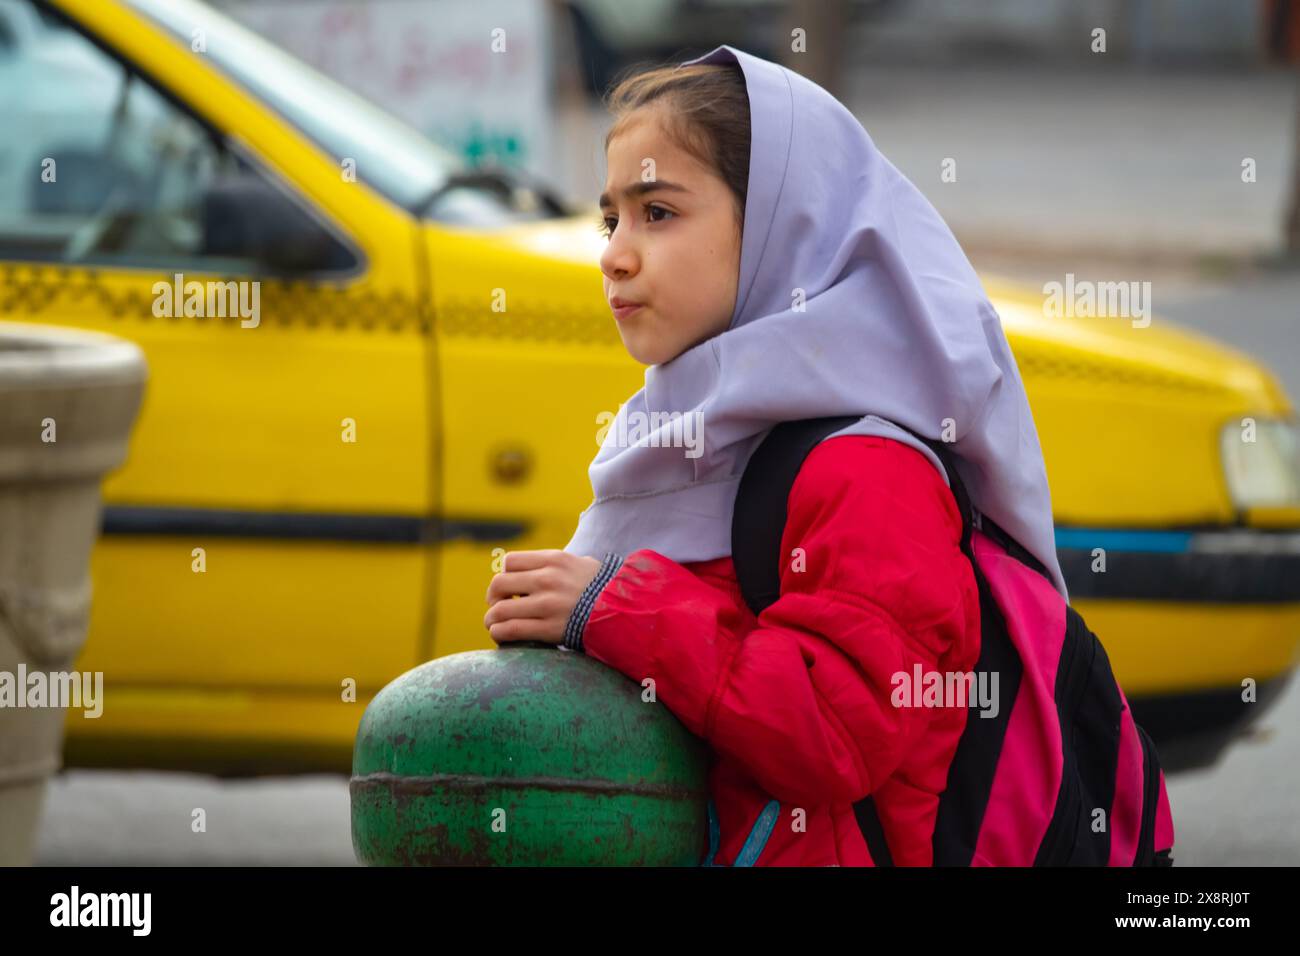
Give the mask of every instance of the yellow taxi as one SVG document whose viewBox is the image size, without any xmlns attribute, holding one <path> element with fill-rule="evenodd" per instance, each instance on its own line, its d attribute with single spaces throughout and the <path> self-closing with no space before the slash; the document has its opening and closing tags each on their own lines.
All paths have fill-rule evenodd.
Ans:
<svg viewBox="0 0 1300 956">
<path fill-rule="evenodd" d="M 509 173 L 470 169 L 388 115 L 197 0 L 0 0 L 0 319 L 97 328 L 139 343 L 152 374 L 127 465 L 106 482 L 103 534 L 93 558 L 94 601 L 89 640 L 77 667 L 106 675 L 103 717 L 68 719 L 68 761 L 124 765 L 345 769 L 365 702 L 396 675 L 434 656 L 492 646 L 482 624 L 484 589 L 505 550 L 563 546 L 590 498 L 586 475 L 602 423 L 641 382 L 642 369 L 625 354 L 601 293 L 595 208 L 574 216 L 540 186 Z M 1121 681 L 1170 768 L 1208 762 L 1270 703 L 1294 669 L 1300 645 L 1300 491 L 1292 406 L 1274 379 L 1253 360 L 1164 324 L 1045 316 L 1042 294 L 985 277 L 1026 382 L 1047 457 L 1062 559 L 1075 602 L 1105 643 Z"/>
</svg>

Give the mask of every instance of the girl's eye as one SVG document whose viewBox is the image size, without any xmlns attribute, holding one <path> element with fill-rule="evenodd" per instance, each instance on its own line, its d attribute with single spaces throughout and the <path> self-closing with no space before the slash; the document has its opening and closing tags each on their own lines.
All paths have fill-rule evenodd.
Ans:
<svg viewBox="0 0 1300 956">
<path fill-rule="evenodd" d="M 597 227 L 599 232 L 608 239 L 617 227 L 618 221 L 617 217 L 598 214 Z M 651 204 L 645 207 L 649 220 L 655 222 L 666 222 L 665 217 L 672 217 L 678 214 L 663 207 Z M 661 214 L 657 218 L 655 214 Z"/>
<path fill-rule="evenodd" d="M 647 211 L 651 214 L 651 221 L 659 222 L 666 221 L 661 218 L 657 219 L 653 217 L 653 213 L 662 213 L 668 216 L 674 216 L 677 214 L 663 207 L 655 205 L 651 205 L 647 207 Z"/>
</svg>

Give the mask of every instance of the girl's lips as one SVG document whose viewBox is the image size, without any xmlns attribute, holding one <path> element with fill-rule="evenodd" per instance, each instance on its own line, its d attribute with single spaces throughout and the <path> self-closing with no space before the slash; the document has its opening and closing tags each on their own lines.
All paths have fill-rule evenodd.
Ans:
<svg viewBox="0 0 1300 956">
<path fill-rule="evenodd" d="M 614 316 L 617 321 L 622 321 L 644 306 L 640 304 L 631 304 L 613 308 L 612 311 Z"/>
</svg>

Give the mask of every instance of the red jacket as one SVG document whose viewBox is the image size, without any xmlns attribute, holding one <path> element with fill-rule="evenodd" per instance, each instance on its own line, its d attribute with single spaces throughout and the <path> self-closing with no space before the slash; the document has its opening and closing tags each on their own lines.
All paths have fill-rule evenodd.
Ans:
<svg viewBox="0 0 1300 956">
<path fill-rule="evenodd" d="M 582 635 L 586 653 L 639 682 L 653 677 L 657 699 L 712 748 L 709 789 L 716 806 L 720 837 L 715 864 L 731 865 L 767 802 L 779 800 L 781 814 L 756 865 L 873 865 L 851 805 L 872 793 L 895 865 L 931 865 L 935 812 L 967 714 L 967 708 L 894 707 L 890 699 L 896 672 L 974 670 L 980 641 L 978 594 L 971 566 L 960 550 L 961 518 L 944 480 L 926 458 L 908 445 L 879 437 L 843 436 L 824 440 L 810 452 L 789 494 L 780 597 L 756 619 L 741 596 L 730 557 L 681 565 L 647 548 L 632 552 L 598 596 Z"/>
</svg>

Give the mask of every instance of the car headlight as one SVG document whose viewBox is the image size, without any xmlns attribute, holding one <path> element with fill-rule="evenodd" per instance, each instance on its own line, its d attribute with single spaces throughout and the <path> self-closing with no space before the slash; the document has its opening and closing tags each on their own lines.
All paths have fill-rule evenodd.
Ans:
<svg viewBox="0 0 1300 956">
<path fill-rule="evenodd" d="M 1295 422 L 1276 419 L 1247 417 L 1227 424 L 1221 432 L 1221 453 L 1229 492 L 1235 504 L 1240 508 L 1300 506 L 1300 433 Z"/>
</svg>

